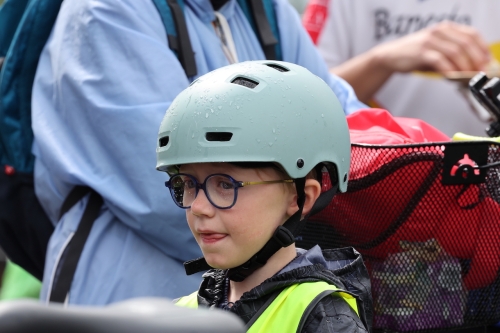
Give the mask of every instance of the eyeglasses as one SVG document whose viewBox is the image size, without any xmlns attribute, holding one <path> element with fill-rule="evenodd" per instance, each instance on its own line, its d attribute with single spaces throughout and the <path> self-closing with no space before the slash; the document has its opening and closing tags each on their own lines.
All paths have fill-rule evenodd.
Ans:
<svg viewBox="0 0 500 333">
<path fill-rule="evenodd" d="M 228 209 L 234 206 L 236 202 L 238 194 L 238 188 L 251 185 L 285 183 L 294 183 L 293 179 L 266 181 L 260 181 L 248 182 L 238 181 L 226 174 L 213 174 L 206 177 L 203 183 L 199 183 L 193 175 L 179 173 L 171 177 L 170 180 L 165 182 L 165 186 L 169 188 L 175 203 L 180 207 L 185 209 L 190 208 L 193 202 L 197 196 L 200 189 L 203 189 L 207 198 L 212 205 L 220 209 Z"/>
</svg>

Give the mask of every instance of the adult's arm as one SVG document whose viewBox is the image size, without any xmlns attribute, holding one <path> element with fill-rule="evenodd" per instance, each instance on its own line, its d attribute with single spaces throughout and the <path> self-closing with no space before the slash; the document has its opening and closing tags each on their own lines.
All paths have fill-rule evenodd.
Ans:
<svg viewBox="0 0 500 333">
<path fill-rule="evenodd" d="M 431 71 L 443 74 L 450 71 L 476 71 L 483 70 L 490 60 L 489 50 L 486 43 L 476 30 L 471 27 L 450 22 L 443 22 L 436 25 L 411 34 L 396 40 L 381 44 L 331 69 L 332 73 L 337 74 L 351 84 L 361 100 L 368 101 L 389 78 L 395 73 L 405 73 L 413 71 Z"/>
<path fill-rule="evenodd" d="M 395 73 L 405 73 L 418 70 L 443 73 L 456 70 L 481 70 L 489 60 L 489 51 L 486 43 L 474 28 L 449 22 L 444 22 L 398 39 L 374 46 L 367 40 L 365 45 L 361 45 L 357 39 L 364 35 L 374 33 L 361 23 L 368 19 L 369 13 L 363 1 L 337 0 L 328 2 L 323 21 L 315 25 L 316 15 L 306 15 L 306 26 L 314 27 L 317 34 L 317 46 L 332 72 L 343 78 L 352 85 L 361 101 L 368 101 L 389 78 Z M 313 12 L 314 2 L 310 2 L 308 11 Z"/>
</svg>

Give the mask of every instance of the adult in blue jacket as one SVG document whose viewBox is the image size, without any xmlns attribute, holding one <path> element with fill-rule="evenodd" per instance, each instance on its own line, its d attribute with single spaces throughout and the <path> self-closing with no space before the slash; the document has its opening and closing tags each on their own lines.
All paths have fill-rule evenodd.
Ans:
<svg viewBox="0 0 500 333">
<path fill-rule="evenodd" d="M 173 99 L 195 79 L 187 77 L 176 56 L 169 48 L 164 27 L 153 1 L 121 0 L 74 0 L 64 1 L 57 21 L 40 59 L 33 91 L 33 114 L 36 191 L 40 201 L 57 228 L 49 243 L 41 298 L 46 300 L 50 292 L 60 257 L 78 225 L 87 200 L 83 199 L 58 221 L 58 213 L 65 198 L 75 185 L 87 185 L 103 196 L 104 203 L 87 241 L 78 265 L 68 298 L 68 303 L 100 305 L 138 296 L 179 297 L 197 288 L 199 276 L 185 276 L 182 262 L 201 255 L 185 221 L 184 213 L 176 208 L 162 182 L 167 177 L 155 170 L 156 133 L 163 115 Z M 210 0 L 185 0 L 185 16 L 197 66 L 198 76 L 230 63 L 235 56 L 238 61 L 265 59 L 262 49 L 242 10 L 234 0 L 226 1 L 218 11 L 228 23 L 234 44 L 223 46 L 213 25 L 216 17 Z M 298 15 L 286 0 L 274 0 L 284 60 L 302 65 L 325 80 L 331 87 L 348 113 L 364 107 L 357 99 L 349 85 L 337 77 L 332 76 L 301 25 Z M 217 116 L 217 100 L 207 101 L 207 116 Z"/>
</svg>

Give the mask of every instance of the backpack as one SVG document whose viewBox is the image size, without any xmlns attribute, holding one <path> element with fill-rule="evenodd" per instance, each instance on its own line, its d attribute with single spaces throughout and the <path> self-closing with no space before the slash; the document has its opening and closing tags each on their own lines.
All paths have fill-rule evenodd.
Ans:
<svg viewBox="0 0 500 333">
<path fill-rule="evenodd" d="M 35 158 L 31 152 L 33 140 L 33 134 L 31 126 L 31 99 L 32 87 L 39 58 L 43 48 L 51 32 L 63 0 L 7 0 L 0 8 L 0 165 L 4 172 L 0 171 L 0 244 L 10 260 L 22 267 L 38 279 L 42 280 L 47 245 L 54 228 L 37 199 L 34 191 L 33 174 Z M 184 0 L 152 0 L 161 16 L 166 31 L 170 49 L 176 54 L 188 77 L 197 75 L 196 65 L 183 13 L 184 7 Z M 277 23 L 272 0 L 237 0 L 244 12 L 259 40 L 267 59 L 281 60 L 281 51 Z M 64 201 L 60 216 L 82 197 L 92 191 L 77 186 Z M 81 233 L 77 232 L 73 238 L 80 238 L 71 259 L 76 260 L 74 270 L 93 222 L 92 219 Z M 100 205 L 103 200 L 95 199 L 93 205 Z M 69 284 L 72 279 L 73 271 L 69 279 Z"/>
</svg>

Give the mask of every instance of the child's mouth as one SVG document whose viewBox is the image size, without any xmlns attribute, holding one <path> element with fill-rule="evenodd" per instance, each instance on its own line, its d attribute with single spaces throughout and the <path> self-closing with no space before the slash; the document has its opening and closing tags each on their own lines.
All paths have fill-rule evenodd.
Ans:
<svg viewBox="0 0 500 333">
<path fill-rule="evenodd" d="M 227 234 L 215 233 L 201 233 L 200 236 L 201 240 L 205 243 L 212 244 L 217 242 L 223 239 L 227 236 Z"/>
</svg>

